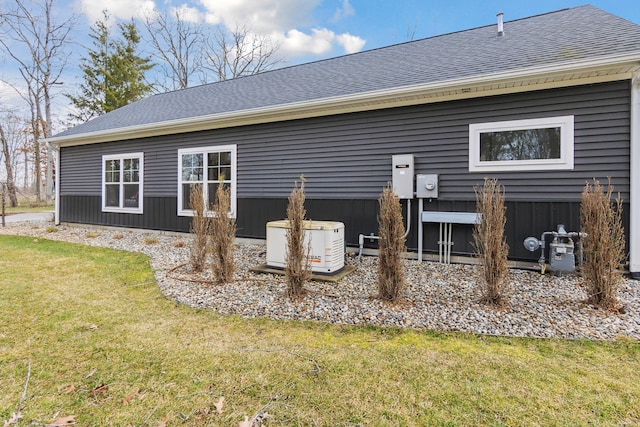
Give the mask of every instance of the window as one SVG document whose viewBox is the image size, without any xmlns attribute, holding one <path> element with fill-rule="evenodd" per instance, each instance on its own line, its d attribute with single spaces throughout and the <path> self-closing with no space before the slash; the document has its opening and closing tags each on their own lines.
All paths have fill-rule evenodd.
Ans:
<svg viewBox="0 0 640 427">
<path fill-rule="evenodd" d="M 178 215 L 193 216 L 193 211 L 190 205 L 191 189 L 198 185 L 202 185 L 205 202 L 205 211 L 208 211 L 214 202 L 215 193 L 219 185 L 230 186 L 231 215 L 235 215 L 236 205 L 236 145 L 231 145 L 223 146 L 186 149 L 178 150 Z"/>
<path fill-rule="evenodd" d="M 475 124 L 469 124 L 469 170 L 473 172 L 543 170 L 573 169 L 574 163 L 574 116 L 569 116 Z"/>
<path fill-rule="evenodd" d="M 128 153 L 130 154 L 112 155 L 104 155 L 102 158 L 103 176 L 102 195 L 102 210 L 106 212 L 143 213 L 143 153 Z"/>
</svg>

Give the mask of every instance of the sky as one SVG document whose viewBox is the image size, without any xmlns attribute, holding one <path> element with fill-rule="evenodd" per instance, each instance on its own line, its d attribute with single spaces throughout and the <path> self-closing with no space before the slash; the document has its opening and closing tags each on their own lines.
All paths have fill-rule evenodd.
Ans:
<svg viewBox="0 0 640 427">
<path fill-rule="evenodd" d="M 65 84 L 58 88 L 56 107 L 59 112 L 66 109 L 67 100 L 61 92 L 73 92 L 81 74 L 77 66 L 90 43 L 87 36 L 90 26 L 102 16 L 102 10 L 107 9 L 115 21 L 138 19 L 149 12 L 181 9 L 183 16 L 206 25 L 223 25 L 231 28 L 238 21 L 257 33 L 268 35 L 279 43 L 280 66 L 287 66 L 376 48 L 415 39 L 424 38 L 496 23 L 496 13 L 504 12 L 505 30 L 509 30 L 507 21 L 585 4 L 588 0 L 482 0 L 396 0 L 392 1 L 384 0 L 57 0 L 57 8 L 62 18 L 72 13 L 78 18 L 71 37 L 76 44 L 69 53 L 68 64 L 62 80 Z M 590 4 L 640 25 L 640 0 L 591 0 Z M 0 52 L 0 79 L 19 87 L 20 79 L 15 64 L 5 55 Z M 0 81 L 0 105 L 20 104 L 20 99 L 8 85 Z M 0 11 L 8 6 L 15 0 L 0 0 Z"/>
</svg>

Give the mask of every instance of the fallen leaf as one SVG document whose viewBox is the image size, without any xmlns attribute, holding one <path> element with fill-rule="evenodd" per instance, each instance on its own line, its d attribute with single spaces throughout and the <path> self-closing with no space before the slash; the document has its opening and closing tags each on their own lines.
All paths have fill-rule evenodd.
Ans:
<svg viewBox="0 0 640 427">
<path fill-rule="evenodd" d="M 74 385 L 73 384 L 69 384 L 64 386 L 63 385 L 62 392 L 64 394 L 70 394 L 75 393 L 76 389 Z"/>
<path fill-rule="evenodd" d="M 100 396 L 105 397 L 109 389 L 108 386 L 102 383 L 100 384 L 89 391 L 89 395 L 95 398 L 99 397 Z"/>
<path fill-rule="evenodd" d="M 210 407 L 206 407 L 204 408 L 196 411 L 195 414 L 196 419 L 201 420 L 205 418 L 210 414 L 211 410 L 211 408 Z"/>
<path fill-rule="evenodd" d="M 252 427 L 252 424 L 254 424 L 250 421 L 248 416 L 245 416 L 244 419 L 244 421 L 240 421 L 238 425 L 238 427 Z"/>
<path fill-rule="evenodd" d="M 95 369 L 94 367 L 85 377 L 85 379 L 87 379 L 93 376 L 97 371 L 96 367 Z"/>
<path fill-rule="evenodd" d="M 224 404 L 224 396 L 220 397 L 217 403 L 215 403 L 216 413 L 220 415 L 221 413 L 222 415 Z"/>
<path fill-rule="evenodd" d="M 59 418 L 50 424 L 47 424 L 43 427 L 57 427 L 70 426 L 75 425 L 76 421 L 75 420 L 75 416 L 67 416 L 65 417 Z"/>
<path fill-rule="evenodd" d="M 127 395 L 125 397 L 123 400 L 123 405 L 128 405 L 133 398 L 136 397 L 139 392 L 139 391 L 137 388 Z"/>
<path fill-rule="evenodd" d="M 166 427 L 169 420 L 170 420 L 170 416 L 169 413 L 166 413 L 161 421 L 160 420 L 156 426 L 157 427 Z"/>
</svg>

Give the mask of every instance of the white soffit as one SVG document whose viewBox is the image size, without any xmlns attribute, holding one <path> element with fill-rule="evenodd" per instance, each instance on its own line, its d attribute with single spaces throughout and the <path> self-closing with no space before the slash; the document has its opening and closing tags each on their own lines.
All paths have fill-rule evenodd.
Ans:
<svg viewBox="0 0 640 427">
<path fill-rule="evenodd" d="M 348 113 L 480 97 L 598 83 L 631 79 L 636 72 L 640 71 L 640 55 L 636 54 L 613 61 L 599 60 L 561 66 L 548 66 L 511 72 L 431 83 L 315 100 L 188 118 L 67 136 L 49 138 L 45 141 L 58 146 L 71 146 L 198 131 L 255 124 Z"/>
</svg>

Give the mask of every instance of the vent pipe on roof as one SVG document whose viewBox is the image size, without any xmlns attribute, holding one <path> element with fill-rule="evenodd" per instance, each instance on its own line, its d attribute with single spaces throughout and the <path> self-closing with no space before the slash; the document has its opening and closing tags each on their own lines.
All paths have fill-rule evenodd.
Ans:
<svg viewBox="0 0 640 427">
<path fill-rule="evenodd" d="M 503 17 L 503 13 L 501 12 L 497 14 L 498 22 L 498 31 L 497 35 L 498 37 L 502 37 L 504 34 Z"/>
</svg>

